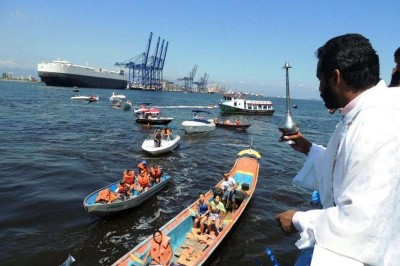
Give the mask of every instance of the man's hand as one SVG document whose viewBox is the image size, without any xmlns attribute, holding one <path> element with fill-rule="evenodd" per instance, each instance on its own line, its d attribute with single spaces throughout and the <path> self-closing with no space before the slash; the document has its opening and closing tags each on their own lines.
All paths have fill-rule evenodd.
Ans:
<svg viewBox="0 0 400 266">
<path fill-rule="evenodd" d="M 299 131 L 297 134 L 289 135 L 282 135 L 281 137 L 281 141 L 288 141 L 290 140 L 294 142 L 294 144 L 290 144 L 293 149 L 306 155 L 308 155 L 312 145 L 312 143 L 305 138 Z"/>
<path fill-rule="evenodd" d="M 286 211 L 275 216 L 276 219 L 279 223 L 279 225 L 284 232 L 288 234 L 294 233 L 297 232 L 297 231 L 292 222 L 292 219 L 294 215 L 297 211 L 295 210 L 290 210 Z"/>
</svg>

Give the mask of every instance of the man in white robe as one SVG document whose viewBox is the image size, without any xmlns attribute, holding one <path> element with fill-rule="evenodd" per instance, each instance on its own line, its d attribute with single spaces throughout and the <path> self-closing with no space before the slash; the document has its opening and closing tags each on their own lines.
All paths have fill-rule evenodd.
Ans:
<svg viewBox="0 0 400 266">
<path fill-rule="evenodd" d="M 292 136 L 284 136 L 283 139 L 296 141 L 292 148 L 308 155 L 303 167 L 295 178 L 294 183 L 305 188 L 319 191 L 324 209 L 303 212 L 290 210 L 275 216 L 285 231 L 290 233 L 295 227 L 302 237 L 295 244 L 302 249 L 315 246 L 311 265 L 400 265 L 400 141 L 397 136 L 400 131 L 400 89 L 387 88 L 384 81 L 379 81 L 379 58 L 367 39 L 357 34 L 348 34 L 331 39 L 317 51 L 318 59 L 317 76 L 320 80 L 320 92 L 327 108 L 332 109 L 342 108 L 342 118 L 331 137 L 326 148 L 310 143 L 300 134 Z"/>
</svg>

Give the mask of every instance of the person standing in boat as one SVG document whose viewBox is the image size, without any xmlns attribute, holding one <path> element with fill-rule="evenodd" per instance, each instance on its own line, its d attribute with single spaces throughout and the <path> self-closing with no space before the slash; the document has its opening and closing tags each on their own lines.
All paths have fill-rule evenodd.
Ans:
<svg viewBox="0 0 400 266">
<path fill-rule="evenodd" d="M 400 131 L 399 116 L 400 89 L 388 88 L 379 76 L 379 58 L 368 39 L 358 34 L 347 34 L 332 39 L 317 50 L 318 63 L 317 68 L 317 76 L 320 81 L 319 91 L 327 109 L 343 109 L 341 113 L 342 118 L 331 137 L 326 147 L 310 143 L 300 132 L 294 135 L 282 136 L 283 140 L 293 140 L 292 148 L 307 155 L 304 165 L 294 179 L 293 183 L 308 189 L 318 190 L 323 208 L 307 211 L 288 210 L 275 216 L 286 233 L 301 232 L 300 237 L 296 244 L 301 250 L 311 250 L 312 260 L 300 265 L 397 265 L 400 260 L 400 233 L 399 229 L 400 213 L 400 169 L 398 165 L 400 158 L 400 142 L 396 133 Z"/>
<path fill-rule="evenodd" d="M 394 62 L 396 63 L 396 67 L 394 69 L 393 67 L 391 81 L 389 85 L 389 87 L 400 87 L 400 47 L 395 51 L 394 56 Z"/>
<path fill-rule="evenodd" d="M 155 147 L 159 147 L 161 146 L 161 142 L 162 136 L 160 129 L 155 129 L 154 134 L 154 145 Z"/>
<path fill-rule="evenodd" d="M 170 241 L 170 237 L 166 236 L 164 233 L 159 230 L 157 230 L 153 233 L 153 237 L 151 241 L 151 245 L 148 252 L 143 260 L 143 265 L 147 265 L 147 263 L 149 255 L 151 255 L 151 260 L 150 265 L 161 265 L 166 266 L 170 265 L 170 262 L 173 255 L 173 253 Z"/>
</svg>

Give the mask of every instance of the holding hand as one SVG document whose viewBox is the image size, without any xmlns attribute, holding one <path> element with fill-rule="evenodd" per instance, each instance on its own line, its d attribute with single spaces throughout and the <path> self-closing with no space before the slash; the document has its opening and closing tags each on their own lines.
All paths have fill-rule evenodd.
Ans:
<svg viewBox="0 0 400 266">
<path fill-rule="evenodd" d="M 288 141 L 290 140 L 294 142 L 293 144 L 290 144 L 293 149 L 306 155 L 308 154 L 311 148 L 312 144 L 312 143 L 305 138 L 299 131 L 298 133 L 291 135 L 282 135 L 280 140 L 283 141 Z"/>
<path fill-rule="evenodd" d="M 292 219 L 294 215 L 297 211 L 295 210 L 290 210 L 286 211 L 275 216 L 276 219 L 279 223 L 279 225 L 284 232 L 288 234 L 294 233 L 297 232 L 297 231 L 292 222 Z"/>
</svg>

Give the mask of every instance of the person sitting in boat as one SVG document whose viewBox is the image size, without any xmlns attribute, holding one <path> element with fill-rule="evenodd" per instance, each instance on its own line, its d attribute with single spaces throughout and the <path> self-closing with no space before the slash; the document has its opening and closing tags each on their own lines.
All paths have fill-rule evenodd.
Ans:
<svg viewBox="0 0 400 266">
<path fill-rule="evenodd" d="M 199 199 L 197 203 L 196 210 L 196 217 L 194 221 L 193 227 L 196 228 L 198 228 L 198 223 L 200 226 L 200 234 L 204 234 L 204 225 L 207 220 L 208 217 L 207 217 L 210 212 L 210 206 L 209 202 L 205 200 L 205 196 L 204 193 L 199 193 Z"/>
<path fill-rule="evenodd" d="M 225 119 L 224 124 L 230 124 L 230 120 L 226 120 Z"/>
<path fill-rule="evenodd" d="M 162 170 L 161 167 L 154 164 L 153 164 L 151 168 L 150 169 L 150 175 L 152 180 L 150 181 L 153 182 L 160 183 L 162 174 Z"/>
<path fill-rule="evenodd" d="M 170 237 L 166 236 L 164 233 L 159 230 L 157 230 L 153 233 L 153 237 L 151 241 L 151 245 L 148 252 L 143 260 L 143 265 L 147 265 L 148 261 L 148 256 L 151 255 L 151 260 L 150 265 L 161 265 L 166 266 L 170 265 L 170 262 L 172 258 L 173 254 L 172 248 L 170 242 Z"/>
<path fill-rule="evenodd" d="M 231 177 L 227 174 L 225 173 L 224 172 L 223 177 L 224 178 L 221 184 L 222 194 L 223 192 L 222 201 L 223 203 L 226 207 L 226 203 L 230 200 L 232 200 L 232 202 L 235 202 L 235 194 L 237 186 L 237 184 L 233 177 Z"/>
<path fill-rule="evenodd" d="M 214 123 L 219 123 L 219 118 L 217 117 L 218 118 L 214 118 Z"/>
<path fill-rule="evenodd" d="M 240 125 L 241 123 L 239 119 L 236 120 L 236 125 Z"/>
<path fill-rule="evenodd" d="M 222 218 L 225 216 L 226 212 L 224 205 L 220 200 L 221 199 L 219 195 L 215 195 L 217 196 L 214 196 L 214 200 L 210 202 L 210 212 L 208 216 L 207 222 L 208 228 L 208 232 L 209 234 L 212 230 L 211 231 L 213 223 L 218 232 L 222 230 L 221 225 Z"/>
<path fill-rule="evenodd" d="M 129 197 L 131 194 L 130 190 L 131 188 L 132 187 L 123 180 L 121 180 L 115 192 L 118 193 L 118 197 L 121 198 L 125 199 Z M 132 186 L 133 188 L 133 185 Z"/>
<path fill-rule="evenodd" d="M 130 187 L 129 192 L 132 193 L 132 192 L 135 188 L 135 171 L 128 169 L 123 173 L 123 178 L 122 180 Z"/>
<path fill-rule="evenodd" d="M 147 164 L 146 160 L 142 160 L 137 166 L 138 168 L 138 172 L 139 174 L 142 170 L 143 171 L 147 173 L 148 171 Z"/>
<path fill-rule="evenodd" d="M 142 171 L 141 171 L 137 178 L 138 184 L 136 190 L 137 188 L 138 193 L 142 193 L 140 192 L 144 191 L 146 192 L 149 189 L 151 185 L 150 180 L 150 176 L 149 178 L 148 172 Z"/>
<path fill-rule="evenodd" d="M 155 147 L 159 147 L 161 146 L 161 142 L 162 136 L 160 129 L 155 129 L 154 134 L 154 145 Z"/>
</svg>

